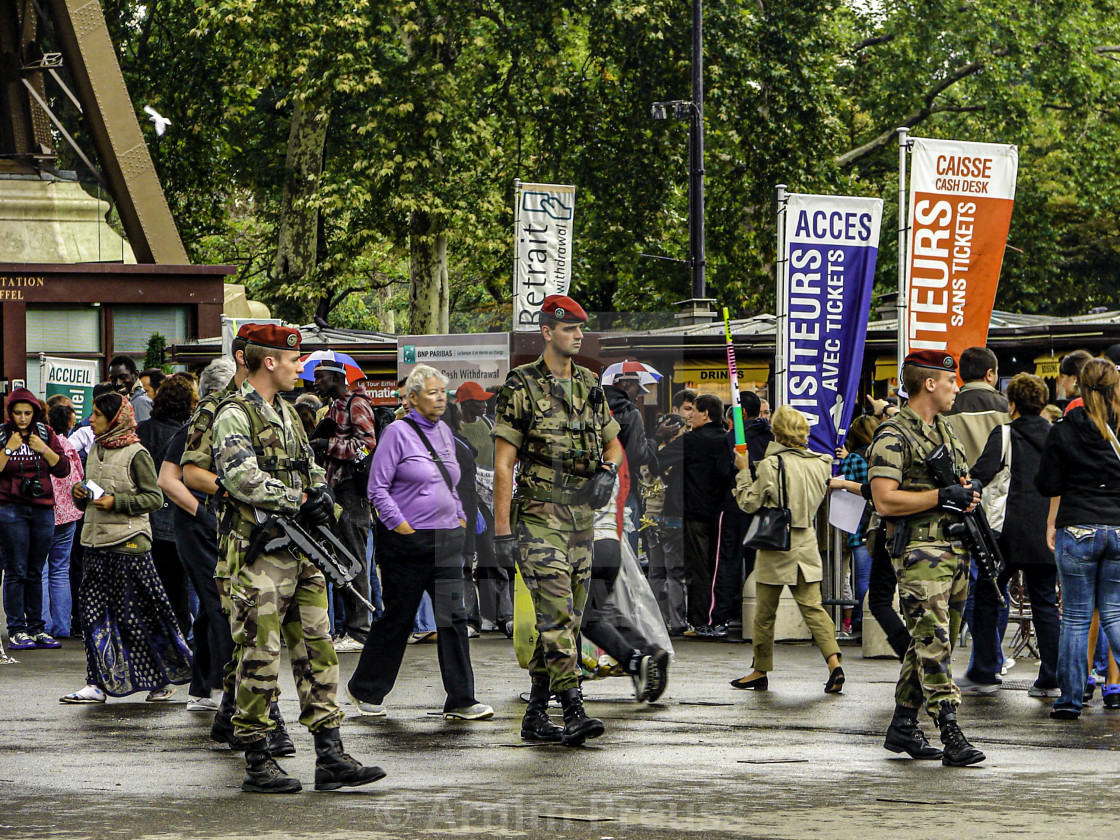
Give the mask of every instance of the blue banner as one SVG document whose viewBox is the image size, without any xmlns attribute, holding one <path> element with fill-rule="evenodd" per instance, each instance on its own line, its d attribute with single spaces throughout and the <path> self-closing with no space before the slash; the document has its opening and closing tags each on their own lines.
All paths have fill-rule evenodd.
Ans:
<svg viewBox="0 0 1120 840">
<path fill-rule="evenodd" d="M 779 340 L 786 367 L 779 402 L 795 407 L 807 415 L 810 425 L 809 448 L 831 456 L 844 440 L 859 400 L 859 383 L 879 240 L 882 200 L 878 199 L 790 194 L 786 208 L 783 299 L 779 301 L 780 325 Z"/>
</svg>

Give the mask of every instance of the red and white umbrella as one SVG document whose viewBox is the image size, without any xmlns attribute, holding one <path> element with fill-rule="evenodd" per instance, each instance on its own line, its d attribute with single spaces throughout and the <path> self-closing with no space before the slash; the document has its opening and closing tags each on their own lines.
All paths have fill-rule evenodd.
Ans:
<svg viewBox="0 0 1120 840">
<path fill-rule="evenodd" d="M 637 361 L 625 361 L 610 365 L 603 372 L 601 379 L 603 385 L 615 384 L 616 379 L 623 376 L 632 377 L 636 375 L 641 386 L 656 384 L 663 376 L 653 367 Z"/>
<path fill-rule="evenodd" d="M 321 361 L 331 361 L 343 365 L 346 371 L 348 385 L 367 377 L 357 362 L 347 354 L 331 350 L 319 350 L 301 357 L 304 366 L 300 376 L 304 381 L 315 382 L 315 369 Z"/>
</svg>

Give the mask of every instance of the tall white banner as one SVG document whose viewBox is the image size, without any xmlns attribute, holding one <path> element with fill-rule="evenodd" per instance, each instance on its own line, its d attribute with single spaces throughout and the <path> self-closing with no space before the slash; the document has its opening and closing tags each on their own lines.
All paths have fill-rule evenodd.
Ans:
<svg viewBox="0 0 1120 840">
<path fill-rule="evenodd" d="M 574 230 L 574 208 L 575 186 L 565 185 L 533 184 L 517 182 L 515 190 L 515 259 L 513 283 L 513 330 L 518 331 L 534 331 L 539 325 L 539 310 L 546 296 L 553 294 L 568 294 L 571 276 L 572 241 Z"/>
</svg>

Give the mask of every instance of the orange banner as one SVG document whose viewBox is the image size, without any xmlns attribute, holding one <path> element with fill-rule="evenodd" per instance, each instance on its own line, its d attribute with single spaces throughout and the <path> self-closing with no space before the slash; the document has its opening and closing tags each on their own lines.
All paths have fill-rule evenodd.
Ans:
<svg viewBox="0 0 1120 840">
<path fill-rule="evenodd" d="M 1017 173 L 1017 147 L 1008 145 L 915 139 L 912 148 L 912 172 L 910 186 L 910 226 L 906 306 L 906 350 L 930 349 L 946 351 L 957 359 L 965 348 L 985 345 L 1012 213 Z"/>
</svg>

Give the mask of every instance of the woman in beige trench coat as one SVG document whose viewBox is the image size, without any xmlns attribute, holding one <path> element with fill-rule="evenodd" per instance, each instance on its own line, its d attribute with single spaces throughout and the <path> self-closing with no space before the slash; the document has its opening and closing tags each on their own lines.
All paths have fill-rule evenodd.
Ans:
<svg viewBox="0 0 1120 840">
<path fill-rule="evenodd" d="M 754 671 L 730 683 L 734 688 L 761 690 L 768 689 L 768 672 L 773 669 L 774 632 L 776 612 L 783 587 L 788 586 L 829 668 L 830 674 L 824 689 L 826 693 L 840 693 L 845 679 L 834 624 L 821 602 L 822 561 L 818 550 L 815 517 L 826 492 L 831 468 L 831 458 L 807 450 L 809 427 L 807 419 L 799 410 L 783 405 L 772 417 L 772 429 L 776 440 L 768 445 L 765 457 L 756 465 L 756 477 L 752 482 L 747 457 L 737 456 L 736 501 L 745 512 L 754 513 L 762 507 L 779 507 L 779 458 L 785 473 L 785 504 L 791 512 L 791 545 L 788 551 L 757 550 L 755 567 L 757 598 L 753 630 Z"/>
</svg>

